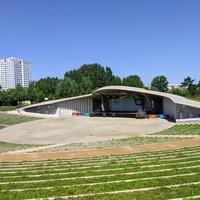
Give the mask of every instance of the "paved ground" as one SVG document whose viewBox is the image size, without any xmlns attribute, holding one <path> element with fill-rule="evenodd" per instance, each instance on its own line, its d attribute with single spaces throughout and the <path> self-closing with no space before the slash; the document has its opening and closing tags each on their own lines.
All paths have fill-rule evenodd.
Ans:
<svg viewBox="0 0 200 200">
<path fill-rule="evenodd" d="M 79 143 L 83 143 L 115 139 L 131 137 L 133 136 L 149 134 L 169 128 L 175 124 L 163 119 L 144 119 L 140 120 L 129 118 L 118 118 L 78 117 L 71 117 L 59 118 L 55 118 L 45 119 L 19 124 L 0 130 L 0 141 L 4 141 L 8 142 L 26 144 L 60 144 Z"/>
<path fill-rule="evenodd" d="M 112 118 L 68 117 L 65 118 L 56 118 L 46 119 L 20 124 L 0 130 L 0 140 L 9 142 L 22 143 L 47 144 L 53 143 L 57 145 L 65 144 L 75 142 L 87 142 L 103 140 L 108 140 L 114 138 L 125 138 L 138 135 L 142 136 L 169 128 L 175 124 L 162 119 L 149 119 L 141 120 L 122 118 Z M 143 145 L 131 147 L 105 149 L 68 152 L 39 153 L 28 153 L 22 152 L 6 154 L 0 154 L 0 162 L 5 161 L 37 160 L 71 158 L 78 158 L 92 156 L 96 156 L 118 154 L 122 154 L 151 151 L 172 149 L 193 146 L 199 146 L 200 142 L 200 137 L 190 139 L 162 144 L 157 144 Z"/>
</svg>

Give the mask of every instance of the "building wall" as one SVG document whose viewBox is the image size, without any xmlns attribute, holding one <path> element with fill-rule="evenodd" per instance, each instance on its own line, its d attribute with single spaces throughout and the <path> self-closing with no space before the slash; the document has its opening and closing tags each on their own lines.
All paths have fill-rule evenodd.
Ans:
<svg viewBox="0 0 200 200">
<path fill-rule="evenodd" d="M 85 99 L 81 99 L 71 100 L 67 101 L 56 104 L 57 108 L 56 116 L 60 116 L 58 117 L 65 116 L 71 116 L 73 112 L 78 113 L 83 113 L 87 112 L 88 113 L 92 111 L 92 99 L 86 98 L 87 99 L 83 98 Z"/>
<path fill-rule="evenodd" d="M 176 119 L 177 115 L 176 117 L 176 105 L 173 101 L 168 98 L 163 97 L 163 114 L 164 114 L 168 115 L 174 119 Z"/>
<path fill-rule="evenodd" d="M 135 103 L 135 99 L 110 99 L 110 103 L 109 101 L 111 111 L 137 111 L 143 108 L 142 105 L 136 105 Z"/>
<path fill-rule="evenodd" d="M 11 57 L 11 58 L 4 59 L 0 59 L 0 85 L 1 85 L 3 90 L 6 90 L 10 88 L 15 88 L 17 84 L 18 83 L 19 83 L 24 87 L 28 87 L 29 83 L 32 79 L 31 68 L 31 63 L 29 62 L 24 61 L 21 59 Z"/>
<path fill-rule="evenodd" d="M 199 118 L 200 116 L 200 109 L 196 108 L 183 105 L 177 104 L 176 107 L 177 119 L 181 119 L 192 118 Z"/>
<path fill-rule="evenodd" d="M 92 99 L 90 98 L 82 98 L 84 99 L 67 100 L 63 102 L 55 103 L 56 104 L 43 105 L 31 108 L 26 108 L 25 111 L 30 112 L 45 114 L 50 115 L 54 115 L 58 117 L 67 116 L 71 116 L 73 112 L 83 113 L 87 112 L 88 113 L 92 111 Z"/>
</svg>

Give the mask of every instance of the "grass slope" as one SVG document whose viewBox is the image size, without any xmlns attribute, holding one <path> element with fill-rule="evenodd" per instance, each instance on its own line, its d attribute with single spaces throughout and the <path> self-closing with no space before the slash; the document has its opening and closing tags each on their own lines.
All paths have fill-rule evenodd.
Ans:
<svg viewBox="0 0 200 200">
<path fill-rule="evenodd" d="M 3 153 L 11 151 L 26 149 L 31 148 L 43 146 L 44 145 L 40 145 L 26 144 L 21 144 L 9 143 L 0 141 L 0 153 Z"/>
<path fill-rule="evenodd" d="M 42 118 L 34 117 L 25 116 L 17 115 L 12 115 L 1 113 L 0 114 L 0 127 L 3 123 L 3 125 L 12 125 L 25 122 L 36 120 L 40 119 Z"/>
<path fill-rule="evenodd" d="M 182 198 L 200 195 L 200 146 L 194 147 L 163 151 L 118 155 L 105 156 L 74 159 L 48 160 L 42 161 L 12 162 L 4 162 L 0 163 L 0 199 L 5 200 L 13 199 L 17 200 L 26 199 L 44 199 L 52 197 L 58 199 L 64 197 L 63 199 L 79 199 L 103 200 L 111 199 L 115 200 L 120 199 L 129 200 L 140 199 L 147 200 Z"/>
<path fill-rule="evenodd" d="M 166 130 L 153 134 L 154 135 L 200 135 L 200 124 L 178 124 Z"/>
</svg>

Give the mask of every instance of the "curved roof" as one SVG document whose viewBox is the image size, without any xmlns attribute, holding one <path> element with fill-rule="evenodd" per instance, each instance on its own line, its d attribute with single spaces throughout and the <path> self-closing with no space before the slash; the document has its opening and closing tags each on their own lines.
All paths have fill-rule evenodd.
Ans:
<svg viewBox="0 0 200 200">
<path fill-rule="evenodd" d="M 105 86 L 107 87 L 103 87 L 96 90 L 91 94 L 95 94 L 93 95 L 97 94 L 99 92 L 103 92 L 120 91 L 127 91 L 136 92 L 142 94 L 146 94 L 158 96 L 167 98 L 174 102 L 174 103 L 188 106 L 193 107 L 200 108 L 200 102 L 192 100 L 189 100 L 181 96 L 176 95 L 168 93 L 161 92 L 149 90 L 142 88 L 133 87 L 125 86 Z"/>
<path fill-rule="evenodd" d="M 96 90 L 90 94 L 73 97 L 54 100 L 43 102 L 31 105 L 23 108 L 24 109 L 40 106 L 49 105 L 61 102 L 78 99 L 83 98 L 90 98 L 93 96 L 98 94 L 98 92 L 109 92 L 107 93 L 114 91 L 123 91 L 138 92 L 136 93 L 151 95 L 163 97 L 167 98 L 174 102 L 174 103 L 188 106 L 198 108 L 200 109 L 200 102 L 191 100 L 189 100 L 181 96 L 176 95 L 168 93 L 161 92 L 149 90 L 142 88 L 133 87 L 125 86 L 105 86 L 107 87 L 103 87 Z"/>
</svg>

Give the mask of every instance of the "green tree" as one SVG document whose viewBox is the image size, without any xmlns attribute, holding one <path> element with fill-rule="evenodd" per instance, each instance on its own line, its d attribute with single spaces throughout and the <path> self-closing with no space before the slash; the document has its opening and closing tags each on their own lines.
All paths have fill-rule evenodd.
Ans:
<svg viewBox="0 0 200 200">
<path fill-rule="evenodd" d="M 105 84 L 106 86 L 113 85 L 114 81 L 114 77 L 112 71 L 110 67 L 106 67 L 105 74 Z"/>
<path fill-rule="evenodd" d="M 92 92 L 93 83 L 92 82 L 89 77 L 82 77 L 82 79 L 79 85 L 80 90 L 79 90 L 81 95 L 86 94 L 88 94 Z"/>
<path fill-rule="evenodd" d="M 2 106 L 5 106 L 10 105 L 10 99 L 7 92 L 5 91 L 0 91 L 0 101 Z"/>
<path fill-rule="evenodd" d="M 27 100 L 31 100 L 29 101 L 34 102 L 38 99 L 37 91 L 35 87 L 35 83 L 34 82 L 30 82 L 28 87 L 26 91 L 27 93 Z"/>
<path fill-rule="evenodd" d="M 35 87 L 38 93 L 41 91 L 45 96 L 46 97 L 48 97 L 50 94 L 55 95 L 55 93 L 57 85 L 61 80 L 60 80 L 56 77 L 57 78 L 51 77 L 53 78 L 48 77 L 46 78 L 39 79 L 36 83 L 35 81 Z"/>
<path fill-rule="evenodd" d="M 118 86 L 122 85 L 122 81 L 120 77 L 118 76 L 113 76 L 113 80 L 112 85 L 118 85 Z"/>
<path fill-rule="evenodd" d="M 187 89 L 190 96 L 194 96 L 198 94 L 199 93 L 198 88 L 198 84 L 194 84 L 195 79 L 192 79 L 189 75 L 188 78 L 187 76 L 181 84 L 181 88 L 182 87 L 185 89 Z"/>
<path fill-rule="evenodd" d="M 67 77 L 79 84 L 80 83 L 81 83 L 83 77 L 89 77 L 90 80 L 93 84 L 91 89 L 93 90 L 104 86 L 106 85 L 110 85 L 110 82 L 112 78 L 112 72 L 110 68 L 108 66 L 105 71 L 104 67 L 99 64 L 95 63 L 93 64 L 86 64 L 82 65 L 79 69 L 70 71 L 65 73 L 65 77 L 67 78 Z M 107 69 L 107 73 L 106 71 Z"/>
<path fill-rule="evenodd" d="M 173 89 L 166 91 L 169 93 L 181 96 L 185 96 L 183 97 L 188 96 L 188 94 L 189 94 L 187 89 L 181 88 L 171 88 Z"/>
<path fill-rule="evenodd" d="M 142 88 L 144 87 L 144 85 L 141 79 L 138 75 L 131 75 L 123 79 L 122 84 L 125 86 L 137 87 Z"/>
<path fill-rule="evenodd" d="M 191 85 L 192 85 L 195 80 L 196 79 L 193 79 L 189 76 L 183 79 L 185 80 L 182 82 L 181 83 L 181 87 L 187 88 Z"/>
<path fill-rule="evenodd" d="M 46 96 L 42 91 L 38 91 L 37 94 L 37 102 L 41 102 L 44 101 L 44 100 Z"/>
<path fill-rule="evenodd" d="M 168 81 L 166 77 L 164 76 L 157 76 L 154 78 L 153 79 L 151 83 L 151 89 L 154 90 L 162 92 L 166 92 L 168 90 L 167 85 L 168 85 Z"/>
<path fill-rule="evenodd" d="M 73 80 L 72 80 L 68 77 L 66 78 L 65 78 L 57 85 L 56 92 L 56 97 L 58 98 L 62 98 L 71 97 L 75 96 L 79 94 L 79 88 L 77 83 Z"/>
<path fill-rule="evenodd" d="M 27 100 L 27 97 L 25 88 L 24 88 L 18 83 L 15 88 L 12 95 L 12 99 L 15 101 L 18 101 L 18 105 L 19 103 L 19 102 Z"/>
</svg>

